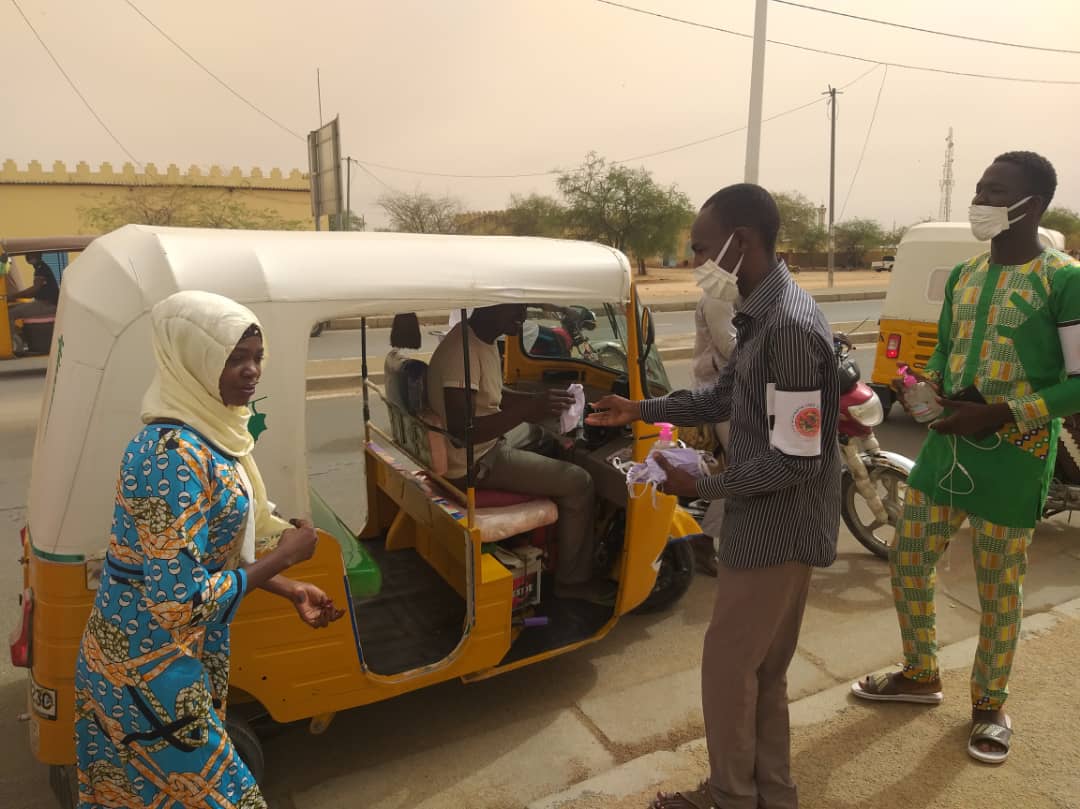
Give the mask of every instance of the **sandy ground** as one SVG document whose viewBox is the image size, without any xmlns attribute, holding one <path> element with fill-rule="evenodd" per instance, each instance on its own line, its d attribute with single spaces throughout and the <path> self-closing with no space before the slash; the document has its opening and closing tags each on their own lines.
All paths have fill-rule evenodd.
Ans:
<svg viewBox="0 0 1080 809">
<path fill-rule="evenodd" d="M 1067 684 L 1072 682 L 1080 641 L 1080 619 L 1067 617 L 1046 633 L 1022 641 L 1010 689 L 1009 710 L 1016 733 L 1010 758 L 1003 766 L 987 766 L 971 760 L 965 749 L 970 726 L 967 668 L 949 671 L 944 675 L 945 703 L 934 708 L 906 705 L 866 705 L 849 698 L 850 704 L 828 721 L 793 729 L 793 770 L 799 789 L 802 809 L 1072 809 L 1080 808 L 1080 766 L 1075 737 L 1080 705 Z M 707 769 L 704 744 L 696 743 L 682 749 L 686 765 L 659 785 L 664 790 L 694 787 Z M 644 809 L 656 791 L 653 787 L 625 797 L 587 796 L 565 805 L 577 809 Z"/>
</svg>

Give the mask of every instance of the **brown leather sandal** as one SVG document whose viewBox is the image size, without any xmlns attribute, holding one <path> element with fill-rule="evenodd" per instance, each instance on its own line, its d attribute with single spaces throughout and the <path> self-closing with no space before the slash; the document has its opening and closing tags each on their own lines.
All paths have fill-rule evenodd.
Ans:
<svg viewBox="0 0 1080 809">
<path fill-rule="evenodd" d="M 852 684 L 851 689 L 853 694 L 861 699 L 884 702 L 901 702 L 936 705 L 943 701 L 943 694 L 940 688 L 940 681 L 936 682 L 938 690 L 910 691 L 903 690 L 897 686 L 896 681 L 897 677 L 902 676 L 898 671 L 891 674 L 872 674 L 861 680 Z"/>
<path fill-rule="evenodd" d="M 707 781 L 701 783 L 697 789 L 689 792 L 659 793 L 650 805 L 650 809 L 718 809 L 713 802 Z"/>
</svg>

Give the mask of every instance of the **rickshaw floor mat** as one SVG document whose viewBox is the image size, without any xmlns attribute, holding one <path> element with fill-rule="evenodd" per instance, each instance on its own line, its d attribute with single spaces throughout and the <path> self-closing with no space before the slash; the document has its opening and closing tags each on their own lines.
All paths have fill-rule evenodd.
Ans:
<svg viewBox="0 0 1080 809">
<path fill-rule="evenodd" d="M 466 606 L 464 600 L 413 548 L 386 552 L 383 538 L 363 542 L 381 569 L 382 591 L 374 597 L 353 599 L 358 636 L 364 660 L 374 673 L 390 675 L 438 662 L 446 658 L 459 643 L 463 634 Z"/>
<path fill-rule="evenodd" d="M 544 574 L 541 587 L 542 598 L 540 604 L 533 608 L 532 616 L 546 616 L 550 620 L 546 626 L 524 628 L 521 632 L 500 664 L 505 665 L 592 638 L 614 615 L 614 607 L 594 604 L 585 601 L 557 599 L 554 595 L 554 580 L 550 574 Z"/>
</svg>

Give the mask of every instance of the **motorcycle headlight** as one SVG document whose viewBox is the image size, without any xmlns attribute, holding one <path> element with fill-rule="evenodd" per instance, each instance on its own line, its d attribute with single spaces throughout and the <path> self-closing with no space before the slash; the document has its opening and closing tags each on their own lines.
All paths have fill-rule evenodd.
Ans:
<svg viewBox="0 0 1080 809">
<path fill-rule="evenodd" d="M 884 419 L 884 413 L 882 405 L 879 398 L 874 394 L 867 402 L 855 405 L 849 405 L 848 410 L 849 414 L 856 422 L 865 427 L 874 427 L 880 425 Z"/>
</svg>

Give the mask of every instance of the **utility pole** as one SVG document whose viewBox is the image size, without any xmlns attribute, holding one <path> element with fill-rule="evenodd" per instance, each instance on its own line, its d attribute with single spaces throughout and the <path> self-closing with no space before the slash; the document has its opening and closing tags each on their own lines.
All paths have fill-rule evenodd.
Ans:
<svg viewBox="0 0 1080 809">
<path fill-rule="evenodd" d="M 744 178 L 747 183 L 758 183 L 762 117 L 764 72 L 766 41 L 766 25 L 768 0 L 756 0 L 750 95 L 747 135 L 745 170 Z"/>
<path fill-rule="evenodd" d="M 351 231 L 351 167 L 352 161 L 351 157 L 346 157 L 346 207 L 345 222 L 343 230 L 347 231 Z"/>
<path fill-rule="evenodd" d="M 945 222 L 951 221 L 952 192 L 954 185 L 953 169 L 954 151 L 953 128 L 950 127 L 946 141 L 947 147 L 942 176 L 940 183 L 941 194 L 939 208 L 939 220 Z"/>
<path fill-rule="evenodd" d="M 835 173 L 836 151 L 836 118 L 837 96 L 841 92 L 830 85 L 824 95 L 829 95 L 829 102 L 831 123 L 830 132 L 830 166 L 827 245 L 828 249 L 828 287 L 832 288 L 834 284 L 835 248 L 834 228 L 835 208 Z"/>
</svg>

